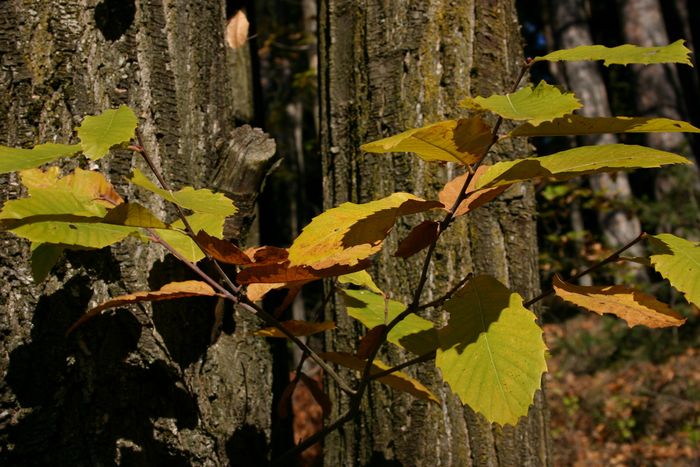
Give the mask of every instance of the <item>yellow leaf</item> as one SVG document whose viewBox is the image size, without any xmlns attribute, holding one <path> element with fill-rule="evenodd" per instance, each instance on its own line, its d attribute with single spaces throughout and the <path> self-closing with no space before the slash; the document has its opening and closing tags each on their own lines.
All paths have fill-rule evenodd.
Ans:
<svg viewBox="0 0 700 467">
<path fill-rule="evenodd" d="M 664 303 L 651 296 L 630 288 L 622 286 L 579 286 L 568 283 L 555 276 L 553 284 L 556 295 L 568 302 L 600 315 L 607 314 L 612 314 L 626 321 L 630 327 L 641 325 L 652 328 L 658 328 L 682 325 L 686 320 Z"/>
<path fill-rule="evenodd" d="M 700 130 L 687 122 L 663 118 L 637 117 L 587 117 L 576 115 L 568 115 L 549 122 L 543 122 L 536 126 L 530 123 L 522 124 L 508 134 L 513 137 L 520 136 L 532 137 L 543 136 L 584 135 L 610 133 L 638 133 L 661 132 L 683 132 L 698 133 Z"/>
<path fill-rule="evenodd" d="M 461 216 L 491 201 L 503 192 L 507 187 L 506 185 L 482 189 L 474 189 L 481 177 L 489 170 L 490 166 L 486 165 L 480 165 L 466 190 L 468 194 L 455 211 L 454 216 Z M 466 173 L 455 178 L 446 184 L 439 194 L 439 199 L 447 210 L 452 208 L 456 199 L 469 174 Z"/>
<path fill-rule="evenodd" d="M 317 322 L 311 322 L 296 320 L 289 320 L 281 323 L 289 332 L 295 336 L 307 336 L 329 330 L 335 329 L 336 325 L 333 321 Z M 254 336 L 283 338 L 287 337 L 278 329 L 273 327 L 267 327 L 254 332 Z"/>
<path fill-rule="evenodd" d="M 611 48 L 600 45 L 589 45 L 576 47 L 569 49 L 555 51 L 544 56 L 535 58 L 533 62 L 544 61 L 559 61 L 604 60 L 604 65 L 619 64 L 625 65 L 630 64 L 677 63 L 692 65 L 689 58 L 690 50 L 684 46 L 684 40 L 679 40 L 666 46 L 650 47 L 643 47 L 627 44 Z"/>
</svg>

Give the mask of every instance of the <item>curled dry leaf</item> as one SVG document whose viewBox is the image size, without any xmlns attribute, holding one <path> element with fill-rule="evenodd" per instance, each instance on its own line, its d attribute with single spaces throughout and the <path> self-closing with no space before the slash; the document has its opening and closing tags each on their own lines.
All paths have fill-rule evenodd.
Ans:
<svg viewBox="0 0 700 467">
<path fill-rule="evenodd" d="M 579 286 L 568 283 L 555 276 L 553 284 L 556 295 L 568 302 L 600 315 L 607 314 L 612 314 L 626 321 L 630 327 L 641 325 L 652 328 L 658 328 L 682 325 L 687 320 L 664 303 L 651 296 L 634 289 L 623 286 Z"/>
<path fill-rule="evenodd" d="M 499 186 L 490 188 L 475 190 L 475 187 L 481 177 L 491 166 L 483 165 L 477 169 L 475 174 L 466 190 L 468 194 L 455 211 L 455 217 L 463 215 L 489 202 L 504 192 L 507 186 Z M 465 173 L 448 182 L 439 194 L 439 199 L 447 210 L 452 208 L 469 174 Z"/>
<path fill-rule="evenodd" d="M 403 239 L 399 244 L 394 256 L 402 258 L 407 258 L 417 253 L 427 247 L 437 239 L 439 230 L 439 224 L 438 222 L 426 220 L 414 227 L 405 239 Z"/>
<path fill-rule="evenodd" d="M 158 301 L 197 296 L 213 296 L 217 295 L 213 288 L 204 282 L 191 280 L 180 282 L 172 282 L 165 285 L 156 291 L 142 291 L 131 294 L 119 296 L 105 302 L 91 309 L 69 328 L 66 334 L 70 334 L 78 327 L 99 314 L 103 310 L 139 302 L 148 301 Z"/>
<path fill-rule="evenodd" d="M 229 47 L 236 50 L 246 44 L 248 38 L 249 22 L 245 13 L 243 10 L 239 10 L 235 15 L 228 20 L 225 35 L 226 42 Z"/>
<path fill-rule="evenodd" d="M 281 323 L 290 333 L 296 336 L 306 336 L 333 329 L 336 327 L 335 323 L 331 321 L 319 322 L 311 322 L 296 320 L 289 320 Z M 271 337 L 282 338 L 286 337 L 279 329 L 272 327 L 267 327 L 254 332 L 254 335 L 265 337 Z"/>
</svg>

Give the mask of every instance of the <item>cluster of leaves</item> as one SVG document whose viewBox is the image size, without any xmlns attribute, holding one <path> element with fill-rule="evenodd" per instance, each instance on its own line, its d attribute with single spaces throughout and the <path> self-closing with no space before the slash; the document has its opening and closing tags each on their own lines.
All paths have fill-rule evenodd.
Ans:
<svg viewBox="0 0 700 467">
<path fill-rule="evenodd" d="M 594 118 L 573 114 L 581 105 L 576 97 L 544 82 L 518 89 L 519 83 L 533 62 L 548 60 L 603 60 L 608 64 L 676 62 L 690 64 L 687 49 L 679 42 L 663 47 L 644 48 L 627 45 L 614 48 L 587 46 L 553 53 L 526 63 L 511 93 L 466 99 L 462 102 L 470 117 L 440 122 L 364 145 L 363 150 L 374 153 L 410 152 L 429 162 L 451 162 L 465 168 L 465 173 L 447 183 L 436 200 L 426 200 L 409 193 L 397 193 L 365 204 L 345 203 L 315 217 L 288 249 L 262 246 L 244 251 L 222 237 L 223 220 L 237 209 L 224 195 L 188 187 L 173 192 L 166 184 L 140 142 L 127 147 L 143 156 L 160 183 L 160 187 L 136 169 L 129 182 L 176 206 L 180 219 L 168 224 L 140 204 L 124 201 L 101 173 L 79 169 L 62 177 L 55 166 L 46 170 L 35 168 L 56 159 L 81 153 L 94 161 L 107 154 L 110 148 L 129 145 L 136 136 L 136 117 L 127 106 L 85 119 L 77 131 L 79 145 L 42 144 L 30 149 L 0 148 L 0 172 L 19 171 L 28 196 L 6 202 L 0 213 L 1 228 L 31 241 L 33 270 L 37 281 L 45 277 L 65 249 L 103 248 L 131 236 L 162 245 L 203 279 L 169 284 L 157 291 L 145 291 L 111 299 L 88 312 L 70 331 L 106 309 L 140 301 L 163 300 L 195 295 L 218 296 L 238 304 L 261 317 L 269 327 L 260 330 L 259 335 L 291 338 L 307 357 L 314 358 L 351 398 L 350 411 L 296 448 L 303 449 L 356 415 L 366 387 L 374 380 L 439 404 L 428 388 L 399 370 L 415 363 L 432 360 L 461 401 L 496 424 L 514 424 L 527 413 L 546 369 L 546 348 L 536 316 L 528 307 L 550 293 L 589 311 L 616 315 L 632 326 L 666 327 L 682 325 L 684 318 L 654 297 L 623 285 L 581 287 L 556 277 L 553 290 L 527 302 L 495 277 L 468 274 L 454 289 L 433 303 L 420 302 L 436 241 L 454 220 L 495 199 L 512 185 L 537 179 L 564 180 L 587 174 L 690 163 L 678 155 L 641 146 L 618 144 L 580 147 L 541 157 L 530 157 L 488 165 L 483 163 L 491 147 L 501 139 L 520 137 L 646 132 L 700 132 L 689 123 L 661 118 L 610 117 Z M 334 323 L 281 322 L 254 303 L 272 289 L 287 289 L 287 304 L 306 283 L 330 277 L 338 278 L 347 313 L 369 329 L 354 353 L 331 352 L 318 355 L 296 337 L 333 329 Z M 432 211 L 443 218 L 419 223 L 400 244 L 395 256 L 406 258 L 427 249 L 419 284 L 409 305 L 388 299 L 366 271 L 399 217 Z M 700 250 L 696 244 L 669 234 L 643 235 L 592 267 L 623 260 L 622 253 L 633 244 L 645 239 L 655 251 L 649 258 L 630 258 L 648 263 L 695 305 L 700 305 Z M 375 358 L 386 341 L 416 355 L 412 360 L 391 368 Z M 447 314 L 447 324 L 441 327 L 418 315 L 426 308 L 441 308 Z M 358 370 L 361 375 L 354 385 L 348 385 L 333 370 L 329 363 Z M 218 280 L 201 271 L 196 263 L 206 257 L 221 275 Z M 503 119 L 523 122 L 510 132 L 499 134 Z M 217 264 L 234 264 L 238 272 L 229 278 Z M 496 114 L 496 123 L 490 126 L 483 115 Z"/>
</svg>

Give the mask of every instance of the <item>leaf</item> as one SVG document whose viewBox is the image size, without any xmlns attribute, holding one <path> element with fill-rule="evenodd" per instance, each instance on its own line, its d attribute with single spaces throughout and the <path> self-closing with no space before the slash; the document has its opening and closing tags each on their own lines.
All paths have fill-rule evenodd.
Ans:
<svg viewBox="0 0 700 467">
<path fill-rule="evenodd" d="M 394 193 L 387 197 L 364 204 L 346 203 L 328 210 L 317 216 L 303 230 L 289 249 L 289 258 L 291 265 L 306 265 L 317 269 L 321 269 L 336 265 L 354 265 L 379 251 L 385 238 L 399 216 L 418 213 L 442 206 L 438 201 L 427 201 L 407 193 Z"/>
<path fill-rule="evenodd" d="M 247 286 L 246 291 L 246 295 L 250 301 L 256 302 L 262 300 L 267 293 L 273 290 L 283 289 L 287 287 L 287 283 L 252 283 Z"/>
<path fill-rule="evenodd" d="M 668 45 L 657 47 L 643 47 L 627 44 L 611 48 L 600 45 L 592 45 L 582 46 L 556 51 L 540 57 L 536 57 L 532 62 L 545 61 L 559 61 L 604 60 L 604 65 L 619 64 L 623 65 L 632 64 L 677 63 L 692 65 L 689 58 L 690 50 L 685 47 L 682 39 Z"/>
<path fill-rule="evenodd" d="M 365 290 L 345 290 L 341 293 L 348 315 L 359 321 L 368 328 L 373 329 L 380 325 L 387 324 L 406 309 L 405 305 L 397 301 L 387 300 L 382 296 Z M 401 321 L 389 332 L 387 340 L 392 343 L 400 346 L 417 355 L 423 355 L 436 349 L 438 345 L 437 333 L 432 322 L 415 314 L 411 314 Z"/>
<path fill-rule="evenodd" d="M 160 229 L 168 227 L 164 223 L 146 208 L 136 203 L 123 203 L 118 206 L 108 211 L 107 215 L 103 219 L 104 223 L 128 226 L 132 227 L 151 228 L 156 228 Z"/>
<path fill-rule="evenodd" d="M 279 264 L 264 264 L 260 266 L 254 265 L 249 266 L 242 270 L 237 276 L 237 281 L 241 284 L 266 283 L 284 283 L 289 285 L 302 282 L 309 282 L 329 277 L 339 276 L 367 268 L 370 264 L 369 260 L 364 260 L 352 265 L 343 265 L 333 266 L 321 269 L 315 269 L 309 266 L 292 266 L 287 262 Z"/>
<path fill-rule="evenodd" d="M 476 190 L 480 189 L 509 184 L 541 177 L 552 177 L 557 181 L 566 180 L 580 175 L 614 171 L 622 169 L 653 168 L 669 164 L 690 163 L 686 158 L 675 154 L 637 145 L 612 144 L 608 145 L 584 146 L 556 153 L 548 156 L 527 158 L 511 161 L 499 162 L 491 166 L 487 172 L 476 182 Z"/>
<path fill-rule="evenodd" d="M 332 403 L 328 395 L 323 390 L 319 382 L 313 379 L 302 372 L 300 375 L 301 380 L 307 388 L 321 408 L 324 417 L 330 416 L 332 409 Z"/>
<path fill-rule="evenodd" d="M 31 269 L 34 282 L 38 284 L 46 279 L 55 265 L 56 265 L 63 255 L 64 246 L 46 243 L 33 243 L 31 247 Z"/>
<path fill-rule="evenodd" d="M 358 345 L 356 356 L 361 359 L 366 360 L 371 354 L 381 343 L 381 338 L 387 326 L 382 324 L 371 329 L 363 336 Z"/>
<path fill-rule="evenodd" d="M 652 266 L 659 274 L 670 282 L 672 286 L 683 293 L 687 301 L 700 308 L 700 244 L 689 241 L 673 235 L 665 233 L 647 237 L 656 251 L 656 253 L 650 256 Z"/>
<path fill-rule="evenodd" d="M 417 380 L 398 370 L 390 375 L 379 378 L 376 380 L 382 383 L 400 391 L 406 392 L 420 399 L 429 400 L 439 405 L 438 399 L 434 396 L 430 390 Z M 359 371 L 363 371 L 367 362 L 350 354 L 341 352 L 328 352 L 319 354 L 323 359 L 342 366 Z M 390 368 L 389 366 L 375 359 L 369 374 L 373 375 Z"/>
<path fill-rule="evenodd" d="M 105 111 L 99 115 L 85 117 L 80 125 L 77 129 L 77 134 L 80 140 L 80 144 L 85 155 L 94 160 L 98 160 L 107 154 L 112 147 L 126 143 L 132 140 L 135 136 L 135 131 L 138 121 L 133 111 L 127 105 L 123 105 L 116 109 L 110 109 Z"/>
<path fill-rule="evenodd" d="M 289 415 L 290 410 L 289 409 L 290 404 L 293 393 L 299 380 L 300 379 L 294 378 L 287 384 L 284 390 L 279 399 L 277 407 L 277 413 L 280 419 L 286 419 Z"/>
<path fill-rule="evenodd" d="M 426 220 L 414 227 L 404 239 L 400 242 L 394 256 L 402 258 L 407 258 L 417 253 L 432 244 L 438 237 L 440 224 L 434 221 Z"/>
<path fill-rule="evenodd" d="M 39 169 L 24 170 L 20 173 L 22 184 L 27 188 L 30 195 L 40 190 L 61 191 L 69 192 L 79 198 L 86 198 L 99 205 L 109 208 L 116 206 L 124 202 L 112 185 L 99 171 L 88 171 L 77 168 L 72 172 L 60 178 L 61 173 L 59 167 L 50 167 L 46 171 Z"/>
<path fill-rule="evenodd" d="M 373 153 L 412 152 L 427 161 L 440 161 L 455 162 L 463 164 L 473 164 L 482 158 L 490 146 L 493 140 L 490 127 L 479 117 L 444 121 L 416 129 L 409 130 L 393 136 L 362 145 L 361 150 Z"/>
<path fill-rule="evenodd" d="M 46 163 L 51 162 L 60 158 L 73 156 L 81 150 L 80 146 L 76 144 L 72 145 L 62 144 L 46 143 L 37 145 L 30 149 L 14 148 L 0 145 L 0 174 L 38 167 Z"/>
<path fill-rule="evenodd" d="M 287 249 L 283 248 L 268 246 L 261 246 L 263 247 L 249 248 L 244 253 L 251 258 L 256 266 L 263 265 L 285 263 L 288 259 L 289 253 Z"/>
<path fill-rule="evenodd" d="M 466 98 L 459 104 L 463 107 L 479 111 L 491 111 L 504 118 L 515 120 L 525 120 L 534 125 L 569 114 L 582 106 L 573 93 L 563 93 L 556 87 L 542 81 L 534 88 L 530 85 L 515 92 L 502 95 L 495 94 L 487 98 L 482 97 Z"/>
<path fill-rule="evenodd" d="M 252 259 L 231 242 L 214 237 L 201 230 L 196 235 L 196 239 L 200 246 L 212 256 L 215 260 L 228 264 L 239 265 L 243 265 L 252 263 Z"/>
<path fill-rule="evenodd" d="M 341 284 L 352 284 L 357 286 L 366 288 L 371 291 L 381 295 L 385 295 L 374 282 L 369 274 L 366 270 L 362 270 L 352 273 L 338 276 L 338 282 Z"/>
<path fill-rule="evenodd" d="M 217 295 L 213 288 L 203 281 L 188 280 L 190 281 L 174 282 L 166 284 L 156 291 L 143 291 L 116 297 L 109 300 L 93 308 L 86 313 L 67 330 L 66 334 L 69 334 L 82 324 L 98 315 L 102 311 L 108 309 L 145 301 L 157 301 L 170 300 L 180 298 L 198 296 L 213 296 Z"/>
<path fill-rule="evenodd" d="M 209 214 L 227 217 L 236 213 L 237 209 L 231 200 L 226 197 L 223 193 L 215 193 L 207 189 L 195 189 L 191 187 L 186 187 L 172 193 L 159 187 L 152 182 L 138 169 L 134 169 L 132 178 L 129 180 L 134 184 L 146 189 L 158 195 L 164 199 L 196 213 Z"/>
<path fill-rule="evenodd" d="M 509 133 L 510 137 L 524 136 L 528 137 L 545 136 L 584 135 L 610 133 L 639 133 L 662 132 L 683 132 L 698 133 L 700 130 L 687 122 L 663 118 L 637 117 L 588 117 L 576 115 L 568 115 L 549 122 L 543 122 L 536 126 L 529 123 L 522 124 Z"/>
<path fill-rule="evenodd" d="M 228 46 L 233 49 L 239 48 L 246 44 L 248 39 L 249 22 L 245 13 L 243 10 L 239 10 L 234 16 L 229 19 L 226 27 L 225 38 Z"/>
<path fill-rule="evenodd" d="M 190 262 L 197 262 L 204 258 L 205 254 L 189 236 L 184 231 L 185 229 L 183 221 L 179 220 L 170 225 L 170 229 L 157 229 L 155 232 L 169 245 Z M 199 213 L 195 213 L 186 217 L 190 225 L 194 232 L 204 231 L 209 235 L 215 237 L 221 237 L 223 234 L 223 226 L 225 218 L 219 214 Z"/>
<path fill-rule="evenodd" d="M 336 325 L 333 321 L 317 322 L 312 322 L 296 320 L 289 320 L 281 323 L 289 332 L 295 336 L 307 336 L 322 332 L 329 330 L 335 329 Z M 287 338 L 285 334 L 275 327 L 267 327 L 254 332 L 253 335 L 264 337 Z"/>
<path fill-rule="evenodd" d="M 641 325 L 652 328 L 658 328 L 674 326 L 679 326 L 686 321 L 683 317 L 674 311 L 667 305 L 659 301 L 654 297 L 624 286 L 579 286 L 567 283 L 555 275 L 553 285 L 556 295 L 566 301 L 602 316 L 604 313 L 612 314 L 626 321 L 630 327 Z"/>
<path fill-rule="evenodd" d="M 126 226 L 114 225 L 97 222 L 77 222 L 55 221 L 46 221 L 25 224 L 8 230 L 21 237 L 36 243 L 58 243 L 71 246 L 78 246 L 90 248 L 102 248 L 118 242 L 122 240 L 131 234 L 138 232 L 138 228 Z"/>
<path fill-rule="evenodd" d="M 515 425 L 521 417 L 526 415 L 536 392 L 540 387 L 542 375 L 546 370 L 545 354 L 546 350 L 541 328 L 537 325 L 535 315 L 524 307 L 520 295 L 512 292 L 492 277 L 482 275 L 474 278 L 455 294 L 443 307 L 450 314 L 448 324 L 438 331 L 439 345 L 436 357 L 436 366 L 441 370 L 443 377 L 463 403 L 485 416 L 488 422 Z"/>
<path fill-rule="evenodd" d="M 454 214 L 455 217 L 461 216 L 493 200 L 507 189 L 507 185 L 477 190 L 475 187 L 483 175 L 489 170 L 490 166 L 486 165 L 481 165 L 476 171 L 474 176 L 467 187 L 466 193 L 470 193 L 459 205 Z M 446 184 L 439 194 L 439 199 L 446 209 L 451 209 L 455 202 L 469 174 L 466 173 L 455 178 Z"/>
</svg>

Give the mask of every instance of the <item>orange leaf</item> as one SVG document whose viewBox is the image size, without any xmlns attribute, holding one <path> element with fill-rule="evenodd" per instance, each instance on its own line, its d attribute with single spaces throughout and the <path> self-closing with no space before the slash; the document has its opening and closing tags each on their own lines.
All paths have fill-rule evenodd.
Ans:
<svg viewBox="0 0 700 467">
<path fill-rule="evenodd" d="M 288 249 L 269 246 L 261 246 L 263 247 L 250 248 L 245 250 L 245 254 L 252 258 L 255 265 L 260 265 L 282 263 L 288 260 Z"/>
<path fill-rule="evenodd" d="M 466 190 L 467 196 L 460 204 L 455 213 L 455 216 L 461 216 L 489 202 L 506 190 L 507 186 L 501 186 L 473 191 L 477 181 L 490 166 L 482 165 L 477 169 L 475 174 Z M 439 199 L 446 209 L 450 209 L 456 200 L 459 193 L 469 174 L 465 173 L 448 182 L 439 194 Z"/>
<path fill-rule="evenodd" d="M 279 264 L 251 265 L 240 272 L 237 277 L 237 281 L 241 284 L 266 283 L 285 283 L 289 285 L 294 283 L 303 282 L 305 283 L 324 278 L 337 276 L 346 274 L 367 268 L 370 264 L 370 260 L 363 260 L 351 266 L 347 265 L 341 265 L 333 266 L 318 270 L 308 266 L 290 266 L 288 262 Z"/>
<path fill-rule="evenodd" d="M 432 392 L 416 379 L 410 377 L 404 373 L 398 371 L 386 376 L 379 378 L 378 381 L 400 391 L 407 392 L 418 398 L 428 400 L 439 404 L 439 402 Z M 328 352 L 320 354 L 321 358 L 336 364 L 359 371 L 363 371 L 366 364 L 366 361 L 348 353 L 340 352 Z M 370 373 L 375 374 L 390 368 L 380 361 L 375 360 Z"/>
<path fill-rule="evenodd" d="M 361 359 L 366 360 L 379 344 L 381 343 L 380 340 L 387 326 L 383 324 L 375 327 L 368 331 L 360 341 L 357 349 L 356 356 Z"/>
<path fill-rule="evenodd" d="M 323 390 L 319 382 L 303 373 L 300 374 L 300 379 L 309 390 L 313 397 L 320 406 L 322 408 L 323 416 L 326 417 L 330 415 L 332 408 L 332 403 L 329 397 Z"/>
<path fill-rule="evenodd" d="M 417 253 L 427 247 L 437 239 L 439 228 L 439 224 L 438 222 L 426 220 L 414 227 L 405 239 L 403 239 L 399 244 L 394 256 L 403 258 L 407 258 Z"/>
<path fill-rule="evenodd" d="M 291 400 L 292 395 L 297 384 L 299 380 L 295 378 L 288 383 L 280 397 L 277 408 L 278 416 L 282 419 L 286 419 L 289 415 L 289 408 Z"/>
<path fill-rule="evenodd" d="M 86 313 L 69 328 L 66 334 L 69 334 L 82 324 L 98 315 L 103 310 L 129 304 L 146 301 L 157 301 L 196 296 L 215 296 L 217 294 L 212 287 L 205 283 L 200 281 L 191 280 L 180 282 L 172 282 L 165 285 L 158 291 L 142 291 L 131 294 L 119 296 L 105 302 L 93 308 Z"/>
<path fill-rule="evenodd" d="M 289 320 L 281 323 L 290 333 L 296 336 L 307 336 L 328 330 L 335 329 L 336 325 L 333 321 L 317 322 L 311 322 L 296 320 Z M 279 329 L 272 327 L 267 327 L 254 332 L 254 335 L 265 337 L 275 337 L 282 338 L 286 337 Z"/>
<path fill-rule="evenodd" d="M 571 303 L 601 315 L 606 314 L 612 314 L 626 321 L 630 327 L 641 325 L 652 328 L 658 328 L 682 325 L 686 320 L 666 304 L 659 301 L 655 298 L 634 289 L 622 286 L 578 286 L 565 282 L 555 275 L 553 286 L 557 296 Z"/>
<path fill-rule="evenodd" d="M 240 10 L 228 21 L 225 33 L 225 38 L 228 46 L 234 49 L 240 48 L 242 46 L 247 42 L 249 26 L 249 22 L 245 13 L 243 10 Z"/>
<path fill-rule="evenodd" d="M 243 265 L 252 263 L 252 259 L 231 242 L 214 237 L 208 234 L 204 230 L 200 230 L 196 236 L 196 240 L 199 245 L 216 260 L 228 264 L 239 265 Z"/>
</svg>

